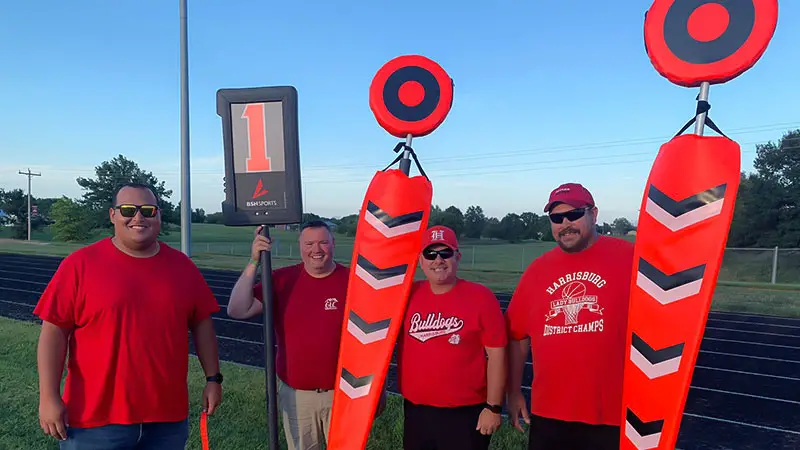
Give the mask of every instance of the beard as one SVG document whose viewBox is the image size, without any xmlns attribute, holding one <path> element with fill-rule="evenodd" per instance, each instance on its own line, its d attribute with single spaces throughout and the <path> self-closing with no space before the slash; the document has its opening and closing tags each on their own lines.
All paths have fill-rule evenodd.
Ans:
<svg viewBox="0 0 800 450">
<path fill-rule="evenodd" d="M 587 235 L 583 234 L 579 229 L 572 227 L 567 227 L 559 232 L 556 241 L 560 248 L 564 251 L 570 253 L 575 253 L 584 250 L 588 245 L 592 237 L 591 234 Z"/>
</svg>

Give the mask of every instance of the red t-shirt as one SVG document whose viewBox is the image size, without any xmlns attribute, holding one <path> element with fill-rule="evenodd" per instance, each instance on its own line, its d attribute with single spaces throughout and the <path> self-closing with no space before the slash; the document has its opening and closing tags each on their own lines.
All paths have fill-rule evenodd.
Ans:
<svg viewBox="0 0 800 450">
<path fill-rule="evenodd" d="M 334 272 L 323 278 L 316 278 L 310 275 L 301 264 L 276 269 L 272 272 L 274 312 L 274 328 L 277 346 L 276 359 L 276 374 L 281 380 L 294 389 L 305 390 L 321 389 L 332 390 L 338 378 L 336 373 L 350 269 L 337 263 Z M 256 299 L 263 302 L 261 282 L 254 284 L 253 293 Z"/>
<path fill-rule="evenodd" d="M 63 399 L 67 407 L 70 427 L 96 427 L 111 424 L 128 424 L 184 420 L 188 414 L 188 331 L 195 324 L 220 310 L 217 302 L 200 272 L 187 256 L 163 243 L 157 255 L 149 258 L 135 258 L 122 252 L 107 238 L 76 251 L 64 259 L 40 299 L 33 313 L 43 320 L 73 331 L 68 346 L 67 376 Z"/>
<path fill-rule="evenodd" d="M 412 403 L 441 407 L 455 407 L 485 403 L 487 399 L 487 361 L 485 347 L 495 348 L 507 345 L 507 332 L 501 308 L 497 299 L 490 289 L 480 284 L 460 279 L 448 293 L 433 294 L 428 281 L 416 281 L 412 287 L 402 330 L 399 334 L 397 351 L 399 391 L 401 395 Z"/>
<path fill-rule="evenodd" d="M 620 425 L 620 415 L 629 295 L 632 275 L 634 244 L 628 241 L 600 235 L 598 240 L 588 249 L 574 254 L 565 253 L 557 247 L 538 258 L 525 270 L 505 314 L 511 339 L 520 340 L 530 336 L 534 375 L 531 389 L 531 412 L 542 417 L 593 424 Z"/>
</svg>

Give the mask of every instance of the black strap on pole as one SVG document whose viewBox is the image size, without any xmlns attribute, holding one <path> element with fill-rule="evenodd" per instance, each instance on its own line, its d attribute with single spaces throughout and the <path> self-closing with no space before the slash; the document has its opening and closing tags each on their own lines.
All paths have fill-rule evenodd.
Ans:
<svg viewBox="0 0 800 450">
<path fill-rule="evenodd" d="M 399 161 L 400 161 L 400 170 L 407 175 L 410 173 L 410 160 L 406 158 L 403 158 L 403 152 L 407 150 L 414 161 L 418 169 L 423 176 L 428 179 L 430 179 L 423 170 L 416 154 L 412 147 L 408 146 L 406 143 L 401 141 L 397 144 L 393 150 L 393 151 L 399 155 L 388 165 L 382 170 L 385 171 Z"/>
<path fill-rule="evenodd" d="M 722 132 L 708 115 L 708 111 L 710 111 L 711 107 L 710 103 L 705 100 L 698 100 L 697 103 L 696 114 L 678 131 L 674 137 L 678 137 L 684 132 L 693 124 L 696 122 L 698 116 L 704 113 L 706 113 L 704 121 L 704 124 L 720 135 L 726 138 L 731 139 Z"/>
<path fill-rule="evenodd" d="M 269 445 L 268 450 L 278 450 L 278 423 L 276 367 L 275 360 L 275 344 L 273 308 L 273 294 L 271 260 L 271 254 L 267 251 L 262 251 L 260 256 L 263 310 L 263 332 L 265 363 L 267 414 Z M 269 228 L 266 224 L 262 226 L 261 234 L 269 239 Z"/>
</svg>

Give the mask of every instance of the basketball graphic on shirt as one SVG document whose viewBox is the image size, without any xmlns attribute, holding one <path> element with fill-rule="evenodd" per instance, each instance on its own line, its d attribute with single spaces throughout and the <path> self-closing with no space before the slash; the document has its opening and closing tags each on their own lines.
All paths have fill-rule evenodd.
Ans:
<svg viewBox="0 0 800 450">
<path fill-rule="evenodd" d="M 565 286 L 562 291 L 562 298 L 577 298 L 585 296 L 586 292 L 586 286 L 582 283 L 578 281 L 573 281 Z"/>
<path fill-rule="evenodd" d="M 550 302 L 550 310 L 546 317 L 546 322 L 563 313 L 565 326 L 578 324 L 579 312 L 585 309 L 593 313 L 602 315 L 602 309 L 598 303 L 598 295 L 587 295 L 587 289 L 585 284 L 577 280 L 566 282 L 561 289 L 561 298 Z"/>
</svg>

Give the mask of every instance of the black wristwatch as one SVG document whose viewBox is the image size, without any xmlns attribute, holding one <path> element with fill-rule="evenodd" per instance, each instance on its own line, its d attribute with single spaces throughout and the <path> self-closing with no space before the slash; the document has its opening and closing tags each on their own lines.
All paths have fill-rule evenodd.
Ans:
<svg viewBox="0 0 800 450">
<path fill-rule="evenodd" d="M 215 382 L 221 384 L 222 384 L 223 380 L 223 375 L 220 373 L 218 373 L 212 376 L 206 377 L 207 382 Z"/>
<path fill-rule="evenodd" d="M 489 409 L 492 412 L 496 414 L 501 414 L 502 412 L 502 407 L 498 405 L 493 405 L 485 402 L 484 407 L 485 409 Z"/>
</svg>

